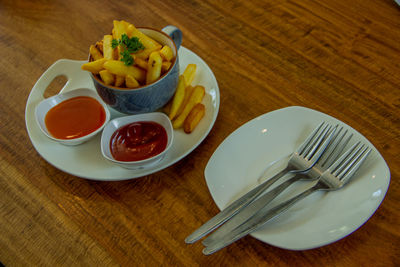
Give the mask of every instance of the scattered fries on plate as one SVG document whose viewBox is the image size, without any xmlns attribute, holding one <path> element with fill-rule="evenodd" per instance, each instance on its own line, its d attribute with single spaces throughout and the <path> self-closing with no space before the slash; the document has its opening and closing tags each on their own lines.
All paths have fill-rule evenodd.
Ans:
<svg viewBox="0 0 400 267">
<path fill-rule="evenodd" d="M 200 85 L 192 86 L 191 83 L 193 82 L 195 75 L 197 66 L 194 64 L 189 64 L 186 68 L 182 75 L 180 75 L 177 88 L 174 97 L 164 109 L 171 120 L 174 129 L 183 128 L 184 132 L 190 133 L 194 130 L 205 114 L 205 106 L 201 103 L 205 94 L 205 88 Z"/>
</svg>

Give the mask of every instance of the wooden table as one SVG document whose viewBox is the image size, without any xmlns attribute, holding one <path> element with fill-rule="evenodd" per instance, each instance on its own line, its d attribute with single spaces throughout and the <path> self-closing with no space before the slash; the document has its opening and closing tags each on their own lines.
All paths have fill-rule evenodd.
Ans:
<svg viewBox="0 0 400 267">
<path fill-rule="evenodd" d="M 144 265 L 203 266 L 333 265 L 392 266 L 400 263 L 399 203 L 400 199 L 400 7 L 392 0 L 283 1 L 279 0 L 261 1 L 130 1 L 31 1 L 5 0 L 0 3 L 0 85 L 0 111 L 1 117 L 0 154 L 0 261 L 7 266 L 47 265 L 84 266 Z M 116 182 L 97 182 L 74 177 L 51 166 L 34 149 L 27 134 L 24 118 L 25 106 L 30 90 L 44 71 L 57 60 L 63 58 L 82 60 L 87 59 L 88 47 L 111 29 L 113 19 L 124 19 L 135 24 L 160 29 L 169 24 L 179 27 L 184 33 L 183 45 L 203 58 L 213 70 L 220 86 L 221 102 L 218 118 L 211 132 L 201 145 L 185 158 L 165 170 L 138 179 Z M 391 183 L 385 199 L 375 214 L 357 231 L 336 243 L 309 251 L 289 251 L 270 246 L 249 236 L 211 256 L 203 256 L 201 244 L 187 245 L 184 241 L 186 236 L 219 211 L 208 190 L 204 177 L 204 169 L 212 153 L 230 133 L 246 122 L 264 113 L 294 105 L 303 106 L 329 114 L 350 125 L 371 141 L 386 160 L 391 171 Z"/>
</svg>

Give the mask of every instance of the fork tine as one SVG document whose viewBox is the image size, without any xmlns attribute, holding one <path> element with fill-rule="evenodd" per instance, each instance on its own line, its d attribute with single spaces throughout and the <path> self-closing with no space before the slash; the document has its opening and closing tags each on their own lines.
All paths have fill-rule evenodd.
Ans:
<svg viewBox="0 0 400 267">
<path fill-rule="evenodd" d="M 335 136 L 336 137 L 328 146 L 325 153 L 321 156 L 320 163 L 320 167 L 330 166 L 333 162 L 337 160 L 349 142 L 353 135 L 353 133 L 352 133 L 344 140 L 343 140 L 348 132 L 347 128 L 340 136 L 340 132 L 345 128 L 341 127 L 338 132 Z"/>
<path fill-rule="evenodd" d="M 321 127 L 321 131 L 316 134 L 313 139 L 309 142 L 308 146 L 304 149 L 302 153 L 299 154 L 304 155 L 308 155 L 318 141 L 326 135 L 326 132 L 330 129 L 327 129 L 331 126 L 329 124 L 325 124 L 325 125 L 322 129 Z"/>
<path fill-rule="evenodd" d="M 325 123 L 324 121 L 320 123 L 307 138 L 300 146 L 297 150 L 298 153 L 301 154 L 304 152 L 304 148 L 305 149 L 309 146 L 311 142 L 317 134 L 321 128 Z"/>
<path fill-rule="evenodd" d="M 332 126 L 328 124 L 327 124 L 323 130 L 318 136 L 314 141 L 313 139 L 313 144 L 310 146 L 308 148 L 303 155 L 306 159 L 310 159 L 314 154 L 315 152 L 319 147 L 322 141 L 326 139 L 326 135 L 331 132 Z"/>
<path fill-rule="evenodd" d="M 344 135 L 343 134 L 340 136 L 341 131 L 342 133 L 343 127 L 340 128 L 340 129 L 336 131 L 336 132 L 333 136 L 331 142 L 328 144 L 326 150 L 325 148 L 325 153 L 322 154 L 320 160 L 319 158 L 319 162 L 320 166 L 323 166 L 325 162 L 329 159 L 330 155 L 336 150 L 337 146 L 342 139 Z"/>
<path fill-rule="evenodd" d="M 322 138 L 318 140 L 318 142 L 315 146 L 313 153 L 308 154 L 306 158 L 309 160 L 312 158 L 316 163 L 325 151 L 327 149 L 326 148 L 331 141 L 337 129 L 337 125 L 334 127 L 330 126 L 329 129 Z M 320 143 L 323 142 L 322 144 Z"/>
<path fill-rule="evenodd" d="M 347 172 L 341 180 L 342 180 L 343 184 L 346 184 L 355 173 L 361 166 L 372 150 L 372 149 L 369 148 L 367 146 L 357 158 L 358 161 L 357 161 L 355 165 L 354 163 L 351 169 L 347 171 Z"/>
<path fill-rule="evenodd" d="M 349 149 L 337 160 L 330 166 L 329 166 L 328 170 L 332 173 L 334 173 L 337 169 L 338 167 L 342 165 L 345 160 L 347 159 L 348 155 L 349 155 L 357 148 L 360 143 L 361 142 L 358 142 L 355 144 Z"/>
<path fill-rule="evenodd" d="M 364 145 L 363 145 L 354 153 L 349 158 L 349 162 L 345 165 L 347 166 L 342 166 L 342 168 L 341 168 L 336 176 L 340 179 L 342 179 L 353 166 L 353 165 L 357 163 L 357 162 L 364 153 L 364 152 L 369 148 Z"/>
<path fill-rule="evenodd" d="M 347 138 L 341 145 L 337 151 L 331 155 L 330 155 L 331 157 L 329 161 L 327 161 L 327 165 L 329 166 L 330 165 L 339 158 L 339 157 L 342 153 L 352 137 L 353 137 L 353 133 L 351 133 Z M 347 129 L 345 133 L 343 136 L 347 133 Z"/>
<path fill-rule="evenodd" d="M 346 172 L 354 163 L 359 156 L 360 152 L 364 147 L 363 143 L 362 145 L 357 147 L 342 163 L 333 173 L 334 175 L 340 179 L 342 176 L 342 174 L 346 173 Z"/>
</svg>

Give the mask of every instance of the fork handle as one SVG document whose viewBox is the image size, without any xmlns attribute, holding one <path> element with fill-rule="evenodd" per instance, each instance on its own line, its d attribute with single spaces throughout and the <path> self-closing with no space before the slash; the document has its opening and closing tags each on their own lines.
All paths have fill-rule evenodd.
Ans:
<svg viewBox="0 0 400 267">
<path fill-rule="evenodd" d="M 250 218 L 254 216 L 257 212 L 265 207 L 281 193 L 291 185 L 303 177 L 302 175 L 296 174 L 296 175 L 264 194 L 256 200 L 251 203 L 245 208 L 239 212 L 232 218 L 201 242 L 204 246 L 208 246 L 223 238 L 234 229 L 239 226 Z"/>
<path fill-rule="evenodd" d="M 248 205 L 253 201 L 274 183 L 283 176 L 287 173 L 292 170 L 288 165 L 287 167 L 271 178 L 256 187 L 238 199 L 236 200 L 223 210 L 200 227 L 185 239 L 185 243 L 193 243 L 197 241 L 224 223 L 242 209 Z"/>
<path fill-rule="evenodd" d="M 321 188 L 318 182 L 317 184 L 307 190 L 288 200 L 276 206 L 268 211 L 268 207 L 263 208 L 260 210 L 252 217 L 246 221 L 222 238 L 209 243 L 207 247 L 203 251 L 204 255 L 209 255 L 229 245 L 250 233 L 256 230 L 270 220 L 288 210 L 292 206 L 299 201 L 303 199 Z M 267 210 L 267 212 L 264 211 Z"/>
</svg>

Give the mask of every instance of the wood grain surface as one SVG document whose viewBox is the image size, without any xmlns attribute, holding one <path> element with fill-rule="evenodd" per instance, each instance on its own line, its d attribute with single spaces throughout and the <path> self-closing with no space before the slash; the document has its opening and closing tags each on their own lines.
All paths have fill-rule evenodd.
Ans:
<svg viewBox="0 0 400 267">
<path fill-rule="evenodd" d="M 218 1 L 182 0 L 92 1 L 0 0 L 0 7 L 0 210 L 0 261 L 6 266 L 288 266 L 395 266 L 400 264 L 400 156 L 400 8 L 393 0 L 290 0 Z M 25 126 L 25 105 L 31 89 L 43 72 L 59 58 L 86 60 L 89 46 L 111 30 L 113 19 L 124 19 L 138 26 L 147 26 L 160 29 L 169 24 L 179 27 L 184 35 L 183 45 L 203 58 L 212 69 L 219 84 L 221 96 L 220 111 L 214 127 L 202 144 L 184 159 L 164 170 L 142 178 L 119 182 L 97 182 L 74 177 L 55 168 L 42 159 L 31 144 Z M 204 169 L 211 155 L 222 141 L 239 126 L 264 113 L 292 105 L 304 106 L 329 114 L 350 125 L 371 141 L 388 163 L 391 173 L 391 183 L 385 199 L 375 214 L 358 230 L 346 238 L 327 246 L 305 251 L 289 251 L 270 246 L 248 236 L 211 256 L 203 256 L 201 243 L 186 245 L 184 238 L 219 211 L 208 190 L 204 177 Z"/>
</svg>

